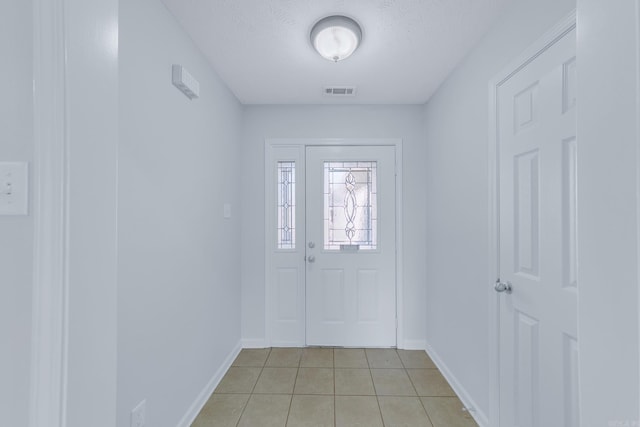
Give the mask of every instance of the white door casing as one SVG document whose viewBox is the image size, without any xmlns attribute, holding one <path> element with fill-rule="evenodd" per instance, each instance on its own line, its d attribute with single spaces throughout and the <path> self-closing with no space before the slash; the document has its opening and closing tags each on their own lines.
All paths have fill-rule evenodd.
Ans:
<svg viewBox="0 0 640 427">
<path fill-rule="evenodd" d="M 498 303 L 499 417 L 501 426 L 527 427 L 556 425 L 579 426 L 577 318 L 576 187 L 576 56 L 575 16 L 553 31 L 542 48 L 535 51 L 519 66 L 513 68 L 494 86 L 496 101 L 496 137 L 499 211 L 498 272 L 501 283 L 512 285 L 512 293 L 501 292 Z"/>
<path fill-rule="evenodd" d="M 257 341 L 247 344 L 251 346 L 303 346 L 312 343 L 307 341 L 307 315 L 306 311 L 307 299 L 305 279 L 309 265 L 306 261 L 308 240 L 305 235 L 305 227 L 307 202 L 305 156 L 306 148 L 312 146 L 320 148 L 346 146 L 366 152 L 366 146 L 375 151 L 384 146 L 396 153 L 391 166 L 398 174 L 390 181 L 394 183 L 395 202 L 391 203 L 393 214 L 392 227 L 395 234 L 392 279 L 394 283 L 393 304 L 393 342 L 371 343 L 367 346 L 403 346 L 402 335 L 403 328 L 402 315 L 402 271 L 394 267 L 401 264 L 402 255 L 401 222 L 397 220 L 402 214 L 402 194 L 399 189 L 402 185 L 401 163 L 398 159 L 402 158 L 402 141 L 398 139 L 266 139 L 265 144 L 265 328 L 265 341 L 261 343 Z M 278 197 L 278 166 L 282 162 L 295 162 L 295 244 L 291 247 L 278 248 L 278 214 L 277 209 Z M 354 341 L 343 345 L 365 345 L 364 341 L 358 343 Z M 322 248 L 322 238 L 320 240 L 315 248 Z M 362 159 L 373 160 L 371 156 L 363 155 Z M 322 257 L 316 259 L 322 263 Z"/>
<path fill-rule="evenodd" d="M 395 154 L 393 146 L 365 147 L 306 147 L 306 205 L 307 209 L 306 224 L 306 293 L 306 317 L 307 345 L 374 347 L 391 347 L 396 345 L 395 226 Z M 372 203 L 371 230 L 356 235 L 357 219 L 366 217 L 367 205 Z M 348 240 L 348 232 L 354 233 L 354 242 L 360 237 L 367 241 L 373 239 L 376 248 L 367 249 Z M 344 244 L 330 246 L 328 236 L 331 232 L 328 218 L 335 218 L 335 239 Z M 331 184 L 337 194 L 334 208 L 328 206 L 330 197 L 325 197 Z M 332 184 L 329 177 L 333 172 L 338 181 Z M 372 188 L 373 196 L 369 197 L 367 187 Z M 356 225 L 347 218 L 351 214 Z M 367 180 L 372 181 L 368 186 L 363 182 Z M 336 169 L 328 169 L 331 164 Z"/>
</svg>

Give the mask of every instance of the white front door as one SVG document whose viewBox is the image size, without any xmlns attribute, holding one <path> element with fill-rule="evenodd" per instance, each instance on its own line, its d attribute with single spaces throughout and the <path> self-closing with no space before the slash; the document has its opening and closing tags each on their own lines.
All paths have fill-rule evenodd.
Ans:
<svg viewBox="0 0 640 427">
<path fill-rule="evenodd" d="M 306 149 L 306 345 L 385 347 L 396 346 L 396 243 L 395 148 L 391 146 L 311 146 Z"/>
<path fill-rule="evenodd" d="M 576 87 L 575 28 L 555 42 L 498 86 L 497 99 L 500 217 L 499 259 L 501 284 L 497 284 L 496 290 L 501 291 L 499 306 L 500 406 L 500 425 L 506 427 L 562 426 L 578 427 L 578 371 L 576 249 Z"/>
</svg>

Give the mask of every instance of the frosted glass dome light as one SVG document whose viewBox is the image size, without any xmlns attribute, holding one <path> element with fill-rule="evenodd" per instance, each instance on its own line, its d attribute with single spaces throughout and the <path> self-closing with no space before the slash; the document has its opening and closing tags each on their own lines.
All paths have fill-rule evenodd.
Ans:
<svg viewBox="0 0 640 427">
<path fill-rule="evenodd" d="M 314 25 L 311 31 L 310 37 L 312 45 L 322 57 L 335 62 L 348 58 L 356 50 L 360 43 L 362 38 L 362 32 L 360 27 L 357 22 L 350 18 L 344 16 L 336 15 L 323 18 Z"/>
</svg>

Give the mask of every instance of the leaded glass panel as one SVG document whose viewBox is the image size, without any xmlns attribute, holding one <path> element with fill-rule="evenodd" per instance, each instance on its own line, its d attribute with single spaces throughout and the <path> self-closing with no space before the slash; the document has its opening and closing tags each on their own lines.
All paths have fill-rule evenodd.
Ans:
<svg viewBox="0 0 640 427">
<path fill-rule="evenodd" d="M 377 246 L 377 162 L 365 161 L 359 162 L 324 162 L 324 250 L 356 251 L 361 250 L 375 250 Z"/>
<path fill-rule="evenodd" d="M 295 162 L 289 161 L 279 161 L 277 167 L 277 249 L 295 249 Z"/>
</svg>

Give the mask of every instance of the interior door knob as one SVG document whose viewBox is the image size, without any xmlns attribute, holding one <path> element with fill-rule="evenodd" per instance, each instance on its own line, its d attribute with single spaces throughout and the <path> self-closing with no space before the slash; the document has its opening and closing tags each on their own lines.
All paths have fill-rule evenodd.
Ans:
<svg viewBox="0 0 640 427">
<path fill-rule="evenodd" d="M 307 259 L 308 262 L 311 263 L 315 262 L 315 256 L 311 255 L 312 256 L 308 256 Z"/>
<path fill-rule="evenodd" d="M 508 294 L 511 294 L 513 290 L 511 284 L 508 280 L 506 283 L 501 282 L 499 278 L 495 283 L 494 287 L 495 291 L 500 293 L 504 292 Z"/>
</svg>

